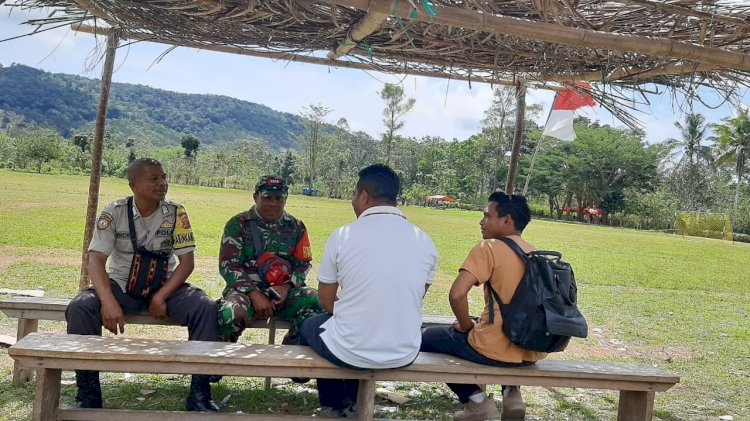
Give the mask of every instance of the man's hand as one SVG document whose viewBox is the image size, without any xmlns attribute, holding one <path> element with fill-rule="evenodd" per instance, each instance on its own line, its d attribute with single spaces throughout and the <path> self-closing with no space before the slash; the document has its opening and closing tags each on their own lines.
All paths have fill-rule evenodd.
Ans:
<svg viewBox="0 0 750 421">
<path fill-rule="evenodd" d="M 292 283 L 285 283 L 279 286 L 273 287 L 278 294 L 278 298 L 272 301 L 276 309 L 281 309 L 285 304 L 287 300 L 290 291 L 292 287 Z"/>
<path fill-rule="evenodd" d="M 101 302 L 101 313 L 103 326 L 109 331 L 116 335 L 119 333 L 124 333 L 125 322 L 123 309 L 113 297 L 111 300 L 105 300 Z"/>
<path fill-rule="evenodd" d="M 153 316 L 158 318 L 163 317 L 167 317 L 167 309 L 166 302 L 162 294 L 156 293 L 151 299 L 149 303 L 148 309 L 148 313 Z"/>
<path fill-rule="evenodd" d="M 250 293 L 249 298 L 250 300 L 256 315 L 261 318 L 266 319 L 272 317 L 275 309 L 275 305 L 267 296 L 258 290 L 254 290 Z"/>
<path fill-rule="evenodd" d="M 475 327 L 475 322 L 472 320 L 470 325 L 462 326 L 461 327 L 461 323 L 457 320 L 453 322 L 453 329 L 460 333 L 466 333 L 468 332 Z"/>
</svg>

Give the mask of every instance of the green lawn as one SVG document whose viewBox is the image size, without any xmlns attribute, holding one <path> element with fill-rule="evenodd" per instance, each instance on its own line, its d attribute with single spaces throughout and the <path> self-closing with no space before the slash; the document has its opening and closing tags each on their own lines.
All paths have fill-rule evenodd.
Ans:
<svg viewBox="0 0 750 421">
<path fill-rule="evenodd" d="M 750 268 L 750 244 L 729 244 L 718 240 L 678 237 L 666 234 L 538 220 L 529 225 L 524 236 L 539 248 L 561 251 L 577 272 L 579 303 L 591 326 L 589 339 L 575 341 L 567 351 L 551 358 L 630 362 L 657 365 L 682 377 L 681 383 L 670 391 L 657 394 L 655 420 L 703 420 L 731 414 L 735 420 L 750 419 Z M 72 297 L 77 291 L 88 182 L 86 177 L 20 173 L 0 170 L 0 288 L 43 288 L 49 297 Z M 222 227 L 228 218 L 251 205 L 251 192 L 173 185 L 169 197 L 186 205 L 199 246 L 197 268 L 190 281 L 217 297 L 224 285 L 215 267 Z M 450 315 L 446 292 L 467 251 L 480 239 L 478 212 L 406 207 L 404 213 L 433 237 L 440 255 L 439 271 L 425 302 L 425 313 Z M 313 384 L 299 386 L 280 379 L 272 391 L 262 391 L 260 379 L 228 378 L 214 390 L 218 400 L 230 394 L 231 411 L 312 414 L 318 406 Z M 524 388 L 531 420 L 615 420 L 616 392 L 570 389 Z M 110 374 L 103 376 L 105 398 L 109 407 L 180 409 L 188 381 L 184 376 L 167 376 Z M 326 238 L 334 228 L 355 218 L 348 201 L 291 196 L 286 210 L 306 221 L 316 260 L 321 254 Z M 446 387 L 435 384 L 392 383 L 384 385 L 410 397 L 413 401 L 398 408 L 398 418 L 427 419 L 451 419 L 447 414 L 460 408 Z M 0 420 L 29 419 L 34 387 L 10 388 L 11 361 L 6 350 L 0 350 Z M 106 179 L 102 181 L 100 205 L 129 193 L 126 180 Z M 131 326 L 127 334 L 144 336 L 185 335 L 181 328 Z M 0 315 L 0 334 L 15 335 L 15 321 Z M 40 330 L 64 331 L 61 322 L 40 322 Z M 482 299 L 478 290 L 471 295 L 472 311 L 478 314 Z M 63 399 L 69 401 L 75 394 L 69 380 L 63 390 Z M 263 341 L 262 331 L 242 340 Z M 386 401 L 377 401 L 380 406 L 398 407 Z M 377 415 L 384 418 L 390 414 L 382 410 Z M 143 389 L 156 391 L 142 396 Z"/>
</svg>

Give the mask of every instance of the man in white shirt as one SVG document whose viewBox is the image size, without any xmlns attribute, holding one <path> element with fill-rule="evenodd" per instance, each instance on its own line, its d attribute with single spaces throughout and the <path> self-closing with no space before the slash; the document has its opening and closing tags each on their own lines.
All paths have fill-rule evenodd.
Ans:
<svg viewBox="0 0 750 421">
<path fill-rule="evenodd" d="M 317 353 L 337 365 L 355 369 L 381 369 L 401 367 L 411 364 L 417 357 L 421 343 L 422 299 L 432 281 L 437 261 L 437 251 L 430 236 L 408 221 L 395 204 L 401 187 L 398 175 L 387 165 L 375 164 L 361 170 L 352 201 L 357 220 L 334 231 L 326 243 L 317 278 L 319 301 L 327 313 L 315 316 L 304 322 L 301 331 L 301 344 L 311 346 Z M 333 416 L 350 414 L 356 402 L 358 380 L 317 379 L 321 406 L 330 408 Z M 340 288 L 338 301 L 336 295 Z"/>
</svg>

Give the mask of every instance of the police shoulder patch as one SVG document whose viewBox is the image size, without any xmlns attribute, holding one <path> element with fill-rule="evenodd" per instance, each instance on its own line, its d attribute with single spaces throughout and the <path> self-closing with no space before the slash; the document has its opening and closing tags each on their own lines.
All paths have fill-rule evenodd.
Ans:
<svg viewBox="0 0 750 421">
<path fill-rule="evenodd" d="M 107 228 L 113 220 L 112 215 L 106 212 L 102 212 L 98 220 L 97 224 L 97 228 L 101 230 L 103 230 Z"/>
</svg>

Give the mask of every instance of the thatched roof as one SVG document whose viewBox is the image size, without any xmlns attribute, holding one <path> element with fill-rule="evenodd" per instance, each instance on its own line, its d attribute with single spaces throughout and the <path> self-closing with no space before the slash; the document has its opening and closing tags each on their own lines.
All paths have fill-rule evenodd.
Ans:
<svg viewBox="0 0 750 421">
<path fill-rule="evenodd" d="M 706 84 L 728 93 L 737 85 L 750 86 L 750 2 L 742 0 L 505 0 L 487 1 L 465 0 L 277 0 L 5 0 L 5 5 L 27 8 L 52 7 L 57 11 L 48 18 L 27 22 L 44 27 L 83 22 L 81 29 L 93 32 L 108 27 L 119 28 L 125 38 L 306 62 L 466 80 L 502 83 L 519 79 L 540 83 L 580 80 L 600 82 L 595 89 L 603 96 L 605 85 L 637 89 L 648 81 L 693 93 L 696 84 Z M 606 95 L 615 102 L 617 95 L 610 89 Z"/>
</svg>

